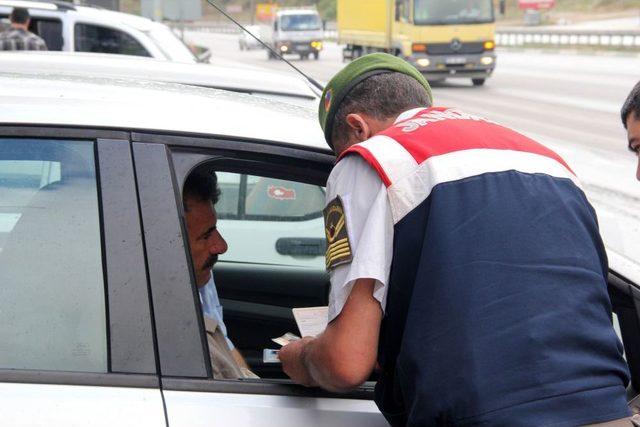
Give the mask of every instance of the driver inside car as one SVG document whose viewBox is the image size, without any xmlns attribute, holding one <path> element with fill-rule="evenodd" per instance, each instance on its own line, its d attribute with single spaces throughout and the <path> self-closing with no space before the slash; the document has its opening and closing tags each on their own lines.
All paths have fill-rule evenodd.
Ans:
<svg viewBox="0 0 640 427">
<path fill-rule="evenodd" d="M 250 369 L 245 360 L 226 335 L 226 329 L 222 316 L 222 309 L 213 280 L 212 267 L 217 262 L 218 256 L 226 252 L 228 245 L 217 229 L 217 216 L 214 206 L 218 201 L 220 194 L 215 173 L 208 174 L 195 172 L 186 179 L 183 191 L 183 203 L 187 232 L 194 270 L 201 301 L 209 351 L 214 378 L 221 379 L 258 378 Z"/>
</svg>

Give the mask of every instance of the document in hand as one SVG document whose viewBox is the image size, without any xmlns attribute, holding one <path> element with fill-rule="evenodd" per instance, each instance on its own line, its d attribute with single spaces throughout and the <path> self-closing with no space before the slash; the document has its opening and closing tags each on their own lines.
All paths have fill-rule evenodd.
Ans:
<svg viewBox="0 0 640 427">
<path fill-rule="evenodd" d="M 286 332 L 283 336 L 276 338 L 272 338 L 272 341 L 282 346 L 284 346 L 288 344 L 293 341 L 299 340 L 301 338 L 296 335 L 292 333 Z"/>
<path fill-rule="evenodd" d="M 304 337 L 308 336 L 315 337 L 326 329 L 328 322 L 328 307 L 324 306 L 325 307 L 317 307 L 295 308 L 292 309 L 294 317 L 300 332 L 300 336 Z"/>
</svg>

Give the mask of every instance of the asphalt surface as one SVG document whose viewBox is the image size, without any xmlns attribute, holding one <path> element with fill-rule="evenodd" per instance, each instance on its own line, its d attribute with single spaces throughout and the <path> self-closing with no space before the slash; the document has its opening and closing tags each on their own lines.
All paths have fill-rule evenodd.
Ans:
<svg viewBox="0 0 640 427">
<path fill-rule="evenodd" d="M 565 158 L 580 178 L 587 194 L 598 213 L 604 237 L 609 247 L 635 260 L 640 260 L 640 184 L 635 179 L 636 158 L 626 149 L 626 135 L 619 117 L 620 108 L 630 90 L 640 77 L 640 56 L 605 53 L 588 55 L 571 52 L 498 50 L 498 62 L 496 71 L 483 87 L 472 87 L 470 80 L 452 80 L 434 86 L 435 105 L 457 107 L 469 112 L 481 115 L 523 133 L 556 150 Z M 189 39 L 212 49 L 213 61 L 226 65 L 235 63 L 290 72 L 290 68 L 281 61 L 268 60 L 265 50 L 239 51 L 238 36 L 200 33 L 186 33 Z M 293 64 L 321 82 L 329 80 L 343 65 L 341 58 L 341 46 L 328 42 L 319 60 L 301 60 L 294 56 L 287 56 Z"/>
</svg>

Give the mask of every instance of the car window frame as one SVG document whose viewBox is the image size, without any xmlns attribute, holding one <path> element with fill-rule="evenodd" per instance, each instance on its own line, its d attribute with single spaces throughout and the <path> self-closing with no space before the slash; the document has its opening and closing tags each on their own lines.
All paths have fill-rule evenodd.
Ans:
<svg viewBox="0 0 640 427">
<path fill-rule="evenodd" d="M 39 31 L 35 33 L 44 40 L 48 51 L 64 51 L 64 22 L 58 17 L 35 17 L 35 16 L 31 18 L 31 22 L 30 26 L 34 26 L 42 22 L 52 22 L 59 23 L 60 28 L 60 34 L 55 36 L 59 37 L 59 40 L 54 40 L 59 43 L 59 46 L 55 46 L 51 45 L 45 37 Z"/>
<path fill-rule="evenodd" d="M 104 290 L 105 294 L 107 355 L 107 372 L 87 372 L 8 369 L 0 369 L 0 383 L 19 383 L 153 388 L 159 389 L 160 385 L 155 345 L 141 225 L 134 220 L 122 227 L 121 217 L 132 215 L 139 220 L 139 213 L 129 132 L 76 128 L 45 127 L 23 125 L 19 126 L 0 126 L 0 139 L 15 139 L 80 140 L 93 142 L 100 227 Z M 142 307 L 131 308 L 130 302 L 143 303 Z"/>
<path fill-rule="evenodd" d="M 275 168 L 261 168 L 257 174 L 254 170 L 247 171 L 246 167 L 251 163 L 238 159 L 231 159 L 227 157 L 221 156 L 219 160 L 213 158 L 209 161 L 219 163 L 215 169 L 218 172 L 227 172 L 235 174 L 241 177 L 239 196 L 242 201 L 242 205 L 246 206 L 247 188 L 247 184 L 246 180 L 249 176 L 259 178 L 263 177 L 268 178 L 282 179 L 287 181 L 291 175 L 286 175 L 283 179 L 278 173 L 279 171 Z M 220 214 L 219 219 L 235 221 L 256 221 L 260 222 L 277 221 L 283 221 L 293 223 L 301 223 L 321 218 L 323 215 L 322 210 L 299 216 L 292 216 L 284 217 L 279 215 L 259 214 L 247 213 L 243 208 L 241 213 L 239 209 L 235 214 Z M 309 185 L 324 187 L 324 183 L 318 184 L 319 181 L 311 182 L 306 182 L 302 179 L 295 182 L 302 182 Z M 294 176 L 297 178 L 304 178 L 305 176 L 298 173 Z M 229 167 L 232 163 L 233 167 Z"/>
<path fill-rule="evenodd" d="M 613 312 L 617 316 L 620 327 L 620 331 L 626 359 L 630 372 L 630 383 L 627 390 L 629 398 L 634 397 L 640 392 L 640 284 L 636 284 L 622 275 L 614 271 L 610 270 L 607 278 L 608 290 L 612 305 Z"/>
<path fill-rule="evenodd" d="M 148 55 L 135 55 L 120 53 L 98 52 L 100 53 L 109 54 L 113 54 L 146 58 L 153 58 L 157 56 L 148 48 L 149 41 L 143 40 L 131 31 L 126 31 L 122 28 L 118 28 L 117 26 L 107 24 L 100 22 L 92 22 L 92 21 L 79 18 L 72 22 L 71 22 L 73 45 L 73 52 L 89 53 L 93 52 L 79 51 L 78 49 L 77 38 L 77 29 L 78 25 L 101 27 L 108 29 L 112 31 L 122 33 L 134 40 Z M 159 50 L 155 45 L 154 47 Z"/>
<path fill-rule="evenodd" d="M 64 22 L 60 17 L 56 16 L 49 16 L 31 15 L 30 30 L 35 34 L 42 38 L 47 46 L 47 50 L 52 51 L 64 51 Z M 37 31 L 32 31 L 36 25 L 35 24 L 44 21 L 60 23 L 60 29 L 59 40 L 60 44 L 59 48 L 53 49 L 44 37 Z M 5 19 L 8 21 L 10 16 L 8 13 L 0 12 L 0 21 Z M 0 29 L 2 29 L 1 25 Z"/>
<path fill-rule="evenodd" d="M 173 197 L 165 195 L 168 205 L 151 213 L 151 205 L 146 211 L 142 202 L 143 223 L 156 222 L 160 216 L 173 216 L 173 221 L 166 217 L 164 221 L 177 223 L 184 214 L 181 204 L 181 185 L 191 171 L 206 163 L 223 160 L 226 166 L 216 170 L 237 170 L 238 165 L 253 165 L 252 173 L 260 174 L 259 166 L 270 159 L 289 166 L 294 172 L 286 175 L 289 179 L 324 185 L 335 160 L 334 155 L 328 150 L 284 144 L 273 141 L 239 140 L 196 135 L 192 136 L 144 133 L 134 133 L 132 137 L 136 159 L 137 175 L 150 175 L 139 182 L 141 193 L 158 191 L 161 186 L 156 185 L 160 175 L 159 170 L 164 170 L 164 189 L 168 188 L 168 177 Z M 170 270 L 188 270 L 191 289 L 182 291 L 178 303 L 183 307 L 182 313 L 161 311 L 169 303 L 166 299 L 169 283 L 159 275 L 160 282 L 151 281 L 158 341 L 160 358 L 163 390 L 308 397 L 319 397 L 345 399 L 373 400 L 373 383 L 367 383 L 350 393 L 338 394 L 315 388 L 309 388 L 294 384 L 290 380 L 270 379 L 259 379 L 225 380 L 213 378 L 209 364 L 209 356 L 201 310 L 196 306 L 198 299 L 193 272 L 190 265 L 187 240 L 183 224 L 179 224 L 182 232 L 182 239 L 163 239 L 163 243 L 168 246 L 172 245 L 182 256 L 170 260 L 161 255 L 161 250 L 155 254 L 148 252 L 148 257 L 157 257 L 156 264 L 161 262 L 179 264 Z M 186 323 L 199 325 L 199 331 L 191 331 L 193 345 L 199 348 L 186 349 L 181 345 L 170 342 L 179 329 L 181 335 L 188 332 L 183 328 Z M 138 169 L 138 157 L 153 151 L 157 157 L 147 162 L 145 169 L 154 169 L 152 173 Z M 181 353 L 187 352 L 191 354 L 200 351 L 200 356 L 195 360 L 182 357 Z M 310 180 L 308 167 L 314 167 L 320 173 Z M 180 366 L 178 359 L 190 364 L 190 367 Z M 173 332 L 161 332 L 161 328 L 170 328 Z M 273 170 L 275 166 L 265 166 L 265 170 Z M 207 368 L 201 366 L 202 361 L 206 361 Z M 202 342 L 198 343 L 196 337 L 201 337 Z M 145 228 L 145 233 L 152 231 Z M 171 291 L 175 296 L 175 288 Z"/>
</svg>

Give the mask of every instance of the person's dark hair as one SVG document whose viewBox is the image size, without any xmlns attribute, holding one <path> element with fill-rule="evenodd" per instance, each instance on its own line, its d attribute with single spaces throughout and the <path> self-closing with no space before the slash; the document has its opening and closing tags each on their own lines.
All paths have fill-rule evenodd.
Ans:
<svg viewBox="0 0 640 427">
<path fill-rule="evenodd" d="M 15 7 L 12 11 L 10 15 L 10 21 L 13 23 L 21 24 L 25 24 L 29 21 L 30 17 L 30 15 L 28 11 L 28 9 L 20 7 Z"/>
<path fill-rule="evenodd" d="M 621 119 L 624 127 L 627 128 L 627 121 L 631 113 L 634 113 L 636 118 L 640 120 L 640 82 L 638 82 L 632 90 L 628 96 L 621 110 Z"/>
<path fill-rule="evenodd" d="M 423 86 L 416 79 L 401 73 L 394 72 L 375 75 L 366 79 L 354 87 L 343 100 L 336 112 L 331 136 L 334 146 L 340 141 L 342 136 L 347 134 L 349 127 L 346 121 L 348 115 L 354 113 L 364 113 L 379 120 L 384 120 L 396 116 L 409 109 L 423 107 L 430 107 L 431 103 L 429 95 Z"/>
<path fill-rule="evenodd" d="M 183 202 L 184 210 L 188 212 L 187 199 L 194 199 L 202 202 L 211 201 L 214 205 L 218 202 L 221 192 L 217 184 L 217 177 L 215 173 L 195 172 L 188 176 L 183 188 Z"/>
</svg>

